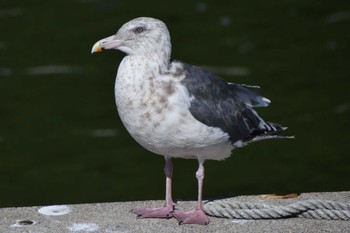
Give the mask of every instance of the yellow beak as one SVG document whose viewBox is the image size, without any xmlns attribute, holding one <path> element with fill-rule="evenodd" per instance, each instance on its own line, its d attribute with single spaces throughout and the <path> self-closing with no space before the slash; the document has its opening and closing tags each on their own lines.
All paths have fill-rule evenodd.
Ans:
<svg viewBox="0 0 350 233">
<path fill-rule="evenodd" d="M 100 41 L 97 41 L 93 46 L 91 52 L 92 53 L 98 52 L 102 52 L 103 50 L 101 46 L 100 45 Z"/>
</svg>

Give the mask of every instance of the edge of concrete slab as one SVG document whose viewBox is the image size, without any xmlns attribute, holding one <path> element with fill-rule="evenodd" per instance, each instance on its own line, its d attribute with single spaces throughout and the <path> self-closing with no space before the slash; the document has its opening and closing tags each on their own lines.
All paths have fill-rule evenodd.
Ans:
<svg viewBox="0 0 350 233">
<path fill-rule="evenodd" d="M 270 220 L 246 220 L 230 219 L 210 217 L 210 224 L 206 226 L 194 225 L 178 225 L 176 219 L 138 219 L 129 211 L 132 209 L 146 207 L 157 207 L 163 205 L 163 201 L 151 201 L 118 202 L 49 206 L 17 207 L 0 209 L 0 232 L 9 233 L 18 232 L 49 233 L 76 232 L 104 232 L 108 233 L 131 232 L 248 232 L 350 232 L 350 221 L 330 220 L 319 220 L 300 218 L 293 218 Z M 229 198 L 229 200 L 241 202 L 262 203 L 274 205 L 287 205 L 302 200 L 313 200 L 313 199 L 334 201 L 346 203 L 350 203 L 350 191 L 343 192 L 304 193 L 295 198 L 281 199 L 266 199 L 263 195 L 251 196 L 240 196 Z M 182 210 L 188 210 L 196 206 L 196 202 L 192 201 L 176 201 L 176 208 Z"/>
</svg>

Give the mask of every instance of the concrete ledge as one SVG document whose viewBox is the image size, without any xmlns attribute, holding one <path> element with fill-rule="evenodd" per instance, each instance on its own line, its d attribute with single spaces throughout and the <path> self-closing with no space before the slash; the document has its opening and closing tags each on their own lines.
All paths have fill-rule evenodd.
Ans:
<svg viewBox="0 0 350 233">
<path fill-rule="evenodd" d="M 157 207 L 162 205 L 164 201 L 143 201 L 141 202 L 122 202 L 72 205 L 62 206 L 55 206 L 46 208 L 38 207 L 4 208 L 0 209 L 0 233 L 7 233 L 22 232 L 45 233 L 84 232 L 104 232 L 108 233 L 135 232 L 243 232 L 319 232 L 350 232 L 350 221 L 312 220 L 310 219 L 298 218 L 271 220 L 236 220 L 210 217 L 210 224 L 206 226 L 192 225 L 181 225 L 180 227 L 175 219 L 138 219 L 128 211 L 134 208 L 145 207 Z M 305 193 L 296 198 L 286 199 L 266 199 L 261 196 L 239 196 L 231 199 L 235 201 L 281 205 L 285 205 L 293 203 L 300 200 L 305 200 L 318 199 L 350 203 L 350 192 L 331 192 L 329 193 Z M 195 206 L 197 202 L 191 201 L 178 201 L 176 207 L 181 210 L 188 210 Z"/>
</svg>

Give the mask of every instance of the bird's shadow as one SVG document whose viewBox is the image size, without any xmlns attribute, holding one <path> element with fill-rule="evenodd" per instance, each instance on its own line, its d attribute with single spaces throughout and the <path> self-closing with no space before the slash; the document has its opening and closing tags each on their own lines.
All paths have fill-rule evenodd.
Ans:
<svg viewBox="0 0 350 233">
<path fill-rule="evenodd" d="M 223 199 L 232 198 L 236 196 L 231 196 L 229 197 L 225 197 L 211 198 L 207 198 L 203 199 L 203 205 L 207 204 L 208 203 L 220 200 L 225 200 Z M 194 199 L 190 198 L 192 199 L 176 199 L 175 198 L 174 203 L 177 204 L 180 202 L 196 202 L 197 200 L 198 199 Z"/>
</svg>

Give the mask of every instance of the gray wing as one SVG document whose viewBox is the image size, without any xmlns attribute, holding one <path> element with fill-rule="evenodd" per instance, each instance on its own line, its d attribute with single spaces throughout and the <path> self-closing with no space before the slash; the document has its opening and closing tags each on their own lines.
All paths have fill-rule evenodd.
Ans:
<svg viewBox="0 0 350 233">
<path fill-rule="evenodd" d="M 282 133 L 283 129 L 280 125 L 266 122 L 258 116 L 256 112 L 251 108 L 254 106 L 267 106 L 270 101 L 256 94 L 252 91 L 246 88 L 248 86 L 229 83 L 226 82 L 214 74 L 197 67 L 182 63 L 185 74 L 185 78 L 181 82 L 188 90 L 193 99 L 191 102 L 190 111 L 193 116 L 199 121 L 209 126 L 217 127 L 229 134 L 231 143 L 239 142 L 246 142 L 260 140 L 266 138 L 273 138 L 275 134 Z"/>
</svg>

